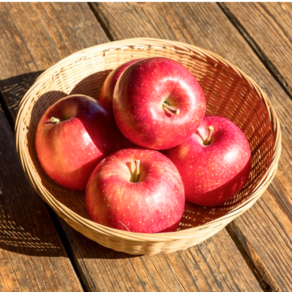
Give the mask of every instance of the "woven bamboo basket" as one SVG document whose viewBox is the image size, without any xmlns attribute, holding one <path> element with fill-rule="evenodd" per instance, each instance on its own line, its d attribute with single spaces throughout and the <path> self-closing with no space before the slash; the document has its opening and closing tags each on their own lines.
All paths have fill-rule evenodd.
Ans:
<svg viewBox="0 0 292 292">
<path fill-rule="evenodd" d="M 218 232 L 234 219 L 250 208 L 264 192 L 272 180 L 276 172 L 281 150 L 281 137 L 279 121 L 269 100 L 255 82 L 240 70 L 216 54 L 185 43 L 164 40 L 145 38 L 137 38 L 103 44 L 79 51 L 62 60 L 42 74 L 36 81 L 23 98 L 20 105 L 15 128 L 16 147 L 24 171 L 30 183 L 47 204 L 72 227 L 87 237 L 106 247 L 132 254 L 156 254 L 162 252 L 167 253 L 189 248 L 200 243 Z M 88 216 L 83 192 L 76 192 L 63 188 L 55 183 L 45 174 L 38 161 L 34 146 L 35 133 L 38 122 L 45 110 L 55 102 L 66 95 L 79 93 L 98 98 L 100 89 L 107 75 L 120 64 L 132 59 L 161 56 L 178 61 L 188 68 L 197 79 L 204 90 L 207 101 L 207 115 L 219 115 L 228 118 L 242 129 L 250 143 L 252 154 L 252 169 L 247 182 L 241 192 L 224 204 L 214 207 L 202 207 L 187 203 L 182 220 L 176 232 L 151 234 L 134 233 L 111 228 L 92 222 Z"/>
</svg>

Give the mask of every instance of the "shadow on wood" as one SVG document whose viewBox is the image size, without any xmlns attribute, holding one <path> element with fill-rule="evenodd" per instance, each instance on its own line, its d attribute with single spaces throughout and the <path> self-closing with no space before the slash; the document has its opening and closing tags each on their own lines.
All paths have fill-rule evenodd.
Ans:
<svg viewBox="0 0 292 292">
<path fill-rule="evenodd" d="M 1 102 L 4 107 L 4 109 L 9 120 L 11 125 L 14 125 L 14 123 L 17 113 L 20 101 L 28 90 L 33 84 L 39 75 L 43 74 L 43 71 L 38 71 L 30 73 L 23 74 L 9 78 L 4 80 L 0 80 L 0 87 L 1 93 L 3 97 L 2 99 L 0 94 Z"/>
<path fill-rule="evenodd" d="M 15 150 L 15 145 L 11 129 L 6 119 L 3 111 L 1 109 L 0 114 L 0 166 L 1 164 L 0 173 L 0 249 L 28 255 L 39 256 L 65 256 L 64 250 L 45 206 L 37 194 L 33 190 L 28 183 L 19 164 Z"/>
<path fill-rule="evenodd" d="M 22 224 L 16 223 L 13 217 L 6 212 L 4 208 L 1 203 L 0 208 L 0 220 L 1 224 L 0 235 L 0 248 L 11 251 L 28 255 L 39 256 L 64 256 L 63 252 L 61 252 L 60 247 L 56 245 L 51 241 L 47 239 L 42 238 L 41 234 L 35 233 L 34 226 L 30 225 L 26 227 L 27 223 Z M 40 217 L 40 224 L 42 224 Z M 22 219 L 25 221 L 25 217 Z"/>
</svg>

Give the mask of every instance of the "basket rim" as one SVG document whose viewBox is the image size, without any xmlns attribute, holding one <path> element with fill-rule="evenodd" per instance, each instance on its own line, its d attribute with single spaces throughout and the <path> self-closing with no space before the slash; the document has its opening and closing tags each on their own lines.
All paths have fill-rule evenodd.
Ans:
<svg viewBox="0 0 292 292">
<path fill-rule="evenodd" d="M 206 229 L 210 230 L 218 228 L 221 224 L 222 228 L 234 219 L 250 208 L 263 193 L 271 182 L 275 176 L 281 151 L 281 134 L 280 123 L 276 113 L 269 99 L 264 91 L 259 87 L 255 81 L 238 68 L 220 56 L 207 50 L 182 42 L 152 38 L 131 38 L 122 40 L 104 43 L 78 51 L 64 58 L 42 73 L 26 93 L 20 102 L 15 124 L 15 134 L 16 148 L 19 159 L 26 175 L 30 183 L 42 198 L 53 208 L 56 213 L 66 221 L 71 221 L 93 231 L 105 234 L 109 236 L 116 236 L 134 241 L 161 242 L 192 238 L 199 235 Z M 19 138 L 21 121 L 29 104 L 30 97 L 34 95 L 44 78 L 49 78 L 53 82 L 61 65 L 71 61 L 79 61 L 86 57 L 88 53 L 94 51 L 98 53 L 102 51 L 104 55 L 113 50 L 130 48 L 131 47 L 142 50 L 148 47 L 169 47 L 174 50 L 203 55 L 223 64 L 227 67 L 232 69 L 242 78 L 248 82 L 250 86 L 254 89 L 263 101 L 269 113 L 270 120 L 275 125 L 273 129 L 275 145 L 274 143 L 273 156 L 270 165 L 262 179 L 253 190 L 251 196 L 241 204 L 226 214 L 216 219 L 199 226 L 173 232 L 148 234 L 149 233 L 138 233 L 115 229 L 94 222 L 79 215 L 60 202 L 51 194 L 47 191 L 44 192 L 48 196 L 43 196 L 43 191 L 36 183 L 26 167 L 24 158 L 21 154 L 22 145 Z"/>
</svg>

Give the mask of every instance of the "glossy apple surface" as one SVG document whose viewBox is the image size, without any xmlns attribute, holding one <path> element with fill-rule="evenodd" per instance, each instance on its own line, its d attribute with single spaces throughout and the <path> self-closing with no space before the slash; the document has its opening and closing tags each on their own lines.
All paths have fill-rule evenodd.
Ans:
<svg viewBox="0 0 292 292">
<path fill-rule="evenodd" d="M 118 79 L 124 70 L 134 63 L 142 59 L 136 59 L 125 63 L 119 66 L 109 74 L 104 82 L 100 92 L 99 98 L 99 102 L 110 112 L 112 113 L 113 111 L 112 107 L 113 99 L 114 88 L 116 84 Z"/>
<path fill-rule="evenodd" d="M 162 58 L 157 57 L 141 60 L 133 64 L 125 70 L 118 80 L 114 92 L 113 108 L 115 120 L 121 132 L 130 140 L 136 144 L 143 147 L 159 150 L 171 148 L 185 141 L 197 128 L 205 115 L 206 103 L 205 97 L 201 87 L 195 78 L 184 66 L 177 62 L 167 58 Z"/>
<path fill-rule="evenodd" d="M 173 149 L 167 150 L 165 154 L 173 161 L 180 173 L 184 183 L 185 188 L 186 200 L 193 203 L 204 206 L 213 206 L 223 203 L 231 198 L 241 190 L 247 180 L 251 167 L 251 153 L 249 144 L 247 139 L 241 130 L 232 122 L 225 118 L 216 116 L 206 116 L 199 127 L 188 140 Z"/>
<path fill-rule="evenodd" d="M 181 219 L 183 213 L 185 202 L 184 187 L 180 176 L 174 164 L 164 155 L 156 151 L 144 149 L 131 148 L 118 151 L 108 156 L 98 164 L 90 177 L 86 190 L 86 199 L 87 209 L 91 219 L 96 222 L 104 225 L 110 227 L 133 232 L 151 233 L 175 231 Z"/>
<path fill-rule="evenodd" d="M 38 158 L 41 165 L 47 174 L 57 183 L 67 188 L 75 190 L 85 190 L 88 179 L 91 173 L 99 161 L 107 155 L 122 148 L 128 147 L 130 142 L 125 139 L 119 131 L 111 114 L 97 101 L 87 96 L 81 95 L 73 95 L 60 100 L 47 109 L 39 122 L 36 133 L 35 141 L 35 145 Z M 52 118 L 57 120 L 52 122 Z"/>
</svg>

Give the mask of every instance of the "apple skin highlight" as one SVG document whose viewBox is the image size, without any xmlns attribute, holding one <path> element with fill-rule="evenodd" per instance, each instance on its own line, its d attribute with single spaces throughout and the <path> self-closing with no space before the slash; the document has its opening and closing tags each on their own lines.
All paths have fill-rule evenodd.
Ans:
<svg viewBox="0 0 292 292">
<path fill-rule="evenodd" d="M 50 177 L 58 184 L 69 189 L 78 190 L 85 190 L 88 179 L 91 173 L 99 161 L 109 154 L 115 151 L 132 146 L 134 145 L 124 137 L 119 131 L 111 114 L 97 101 L 90 97 L 83 95 L 74 95 L 63 98 L 48 108 L 40 120 L 36 131 L 35 144 L 37 154 L 40 164 L 47 174 Z"/>
<path fill-rule="evenodd" d="M 179 173 L 173 163 L 165 156 L 157 151 L 133 148 L 118 151 L 110 155 L 100 162 L 91 175 L 86 190 L 86 204 L 91 220 L 104 225 L 110 227 L 133 232 L 147 233 L 168 232 L 176 230 L 183 214 L 185 203 L 184 187 Z M 137 181 L 133 181 L 133 175 L 135 171 L 135 161 L 139 160 L 139 173 Z"/>
<path fill-rule="evenodd" d="M 206 107 L 206 100 L 202 89 L 198 82 L 188 69 L 181 64 L 168 58 L 162 58 L 156 57 L 139 61 L 126 68 L 118 80 L 114 90 L 113 109 L 114 115 L 117 125 L 124 136 L 134 143 L 140 146 L 151 149 L 160 150 L 172 148 L 186 140 L 197 128 L 204 118 Z"/>
<path fill-rule="evenodd" d="M 225 202 L 230 199 L 240 191 L 246 182 L 251 168 L 251 155 L 250 146 L 247 139 L 241 130 L 232 122 L 225 118 L 216 116 L 206 116 L 199 127 L 188 140 L 176 147 L 165 151 L 165 155 L 170 158 L 177 168 L 181 175 L 185 188 L 186 201 L 204 206 L 214 206 Z M 204 145 L 203 140 L 207 139 L 209 135 L 209 126 L 214 128 L 210 136 L 209 145 Z"/>
</svg>

